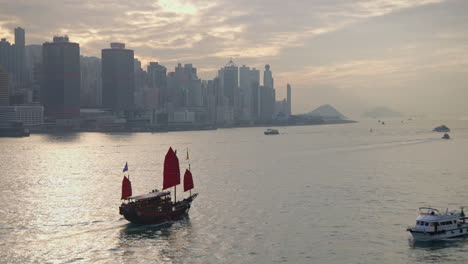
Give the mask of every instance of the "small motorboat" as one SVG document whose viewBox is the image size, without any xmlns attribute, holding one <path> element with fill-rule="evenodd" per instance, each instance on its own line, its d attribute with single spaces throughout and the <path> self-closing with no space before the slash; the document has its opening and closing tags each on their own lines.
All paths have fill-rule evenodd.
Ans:
<svg viewBox="0 0 468 264">
<path fill-rule="evenodd" d="M 438 132 L 450 132 L 450 130 L 446 125 L 442 125 L 437 127 L 436 127 L 431 131 Z"/>
<path fill-rule="evenodd" d="M 448 133 L 445 133 L 442 138 L 443 139 L 450 139 L 450 137 Z"/>
<path fill-rule="evenodd" d="M 410 232 L 415 241 L 428 241 L 437 240 L 461 236 L 468 234 L 468 223 L 465 221 L 468 219 L 465 215 L 462 206 L 461 211 L 453 211 L 449 212 L 447 208 L 446 213 L 441 213 L 437 209 L 429 207 L 421 207 L 419 210 L 419 215 L 416 219 L 416 225 L 407 228 L 407 231 Z"/>
<path fill-rule="evenodd" d="M 264 134 L 267 135 L 275 135 L 279 134 L 279 131 L 275 129 L 266 129 L 268 130 L 264 131 Z"/>
</svg>

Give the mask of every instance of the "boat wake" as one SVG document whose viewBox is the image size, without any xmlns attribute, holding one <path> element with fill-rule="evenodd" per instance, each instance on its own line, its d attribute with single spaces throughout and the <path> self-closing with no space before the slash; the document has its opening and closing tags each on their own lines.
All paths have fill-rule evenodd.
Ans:
<svg viewBox="0 0 468 264">
<path fill-rule="evenodd" d="M 362 144 L 346 147 L 332 147 L 326 150 L 333 152 L 344 152 L 361 151 L 365 151 L 377 149 L 384 149 L 395 148 L 405 146 L 428 143 L 437 141 L 442 140 L 439 138 L 427 138 L 423 139 L 419 139 L 401 140 L 392 141 L 375 143 L 366 144 Z"/>
</svg>

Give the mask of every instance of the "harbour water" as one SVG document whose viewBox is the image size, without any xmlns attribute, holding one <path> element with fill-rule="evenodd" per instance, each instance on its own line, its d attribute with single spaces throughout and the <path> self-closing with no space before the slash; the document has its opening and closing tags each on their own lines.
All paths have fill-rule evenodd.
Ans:
<svg viewBox="0 0 468 264">
<path fill-rule="evenodd" d="M 454 209 L 468 204 L 468 121 L 386 120 L 383 126 L 374 119 L 353 124 L 292 127 L 280 127 L 280 135 L 264 136 L 264 128 L 240 128 L 193 132 L 149 133 L 90 133 L 34 135 L 28 138 L 0 138 L 0 153 L 0 263 L 299 263 L 468 263 L 468 239 L 462 238 L 432 243 L 416 244 L 410 242 L 406 227 L 414 224 L 418 207 L 425 206 Z M 169 145 L 178 150 L 182 169 L 189 165 L 184 158 L 187 147 L 198 197 L 193 203 L 189 219 L 162 226 L 138 226 L 129 224 L 118 214 L 123 165 L 128 161 L 134 194 L 142 194 L 162 186 L 162 163 Z M 450 141 L 441 139 L 442 133 L 431 132 L 432 128 L 443 123 L 452 129 Z M 188 195 L 178 191 L 179 198 Z"/>
</svg>

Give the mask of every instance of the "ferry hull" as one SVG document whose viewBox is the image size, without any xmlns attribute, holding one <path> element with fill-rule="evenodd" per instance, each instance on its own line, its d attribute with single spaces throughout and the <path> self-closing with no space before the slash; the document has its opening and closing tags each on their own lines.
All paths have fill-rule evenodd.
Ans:
<svg viewBox="0 0 468 264">
<path fill-rule="evenodd" d="M 451 230 L 435 232 L 429 232 L 415 231 L 411 229 L 408 229 L 412 236 L 414 241 L 429 241 L 440 240 L 444 239 L 457 237 L 464 236 L 468 234 L 468 227 L 461 227 L 463 228 L 459 228 Z"/>
</svg>

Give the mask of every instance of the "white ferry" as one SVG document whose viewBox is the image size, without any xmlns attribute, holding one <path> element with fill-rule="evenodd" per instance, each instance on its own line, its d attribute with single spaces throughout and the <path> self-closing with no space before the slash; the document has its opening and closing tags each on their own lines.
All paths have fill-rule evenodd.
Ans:
<svg viewBox="0 0 468 264">
<path fill-rule="evenodd" d="M 278 135 L 279 133 L 279 131 L 275 129 L 268 129 L 264 131 L 264 134 L 267 135 Z"/>
<path fill-rule="evenodd" d="M 466 218 L 462 207 L 460 211 L 453 211 L 449 212 L 447 209 L 445 213 L 441 213 L 436 209 L 428 207 L 421 207 L 419 210 L 419 215 L 416 220 L 416 225 L 407 228 L 415 241 L 430 241 L 451 238 L 468 234 L 468 224 L 466 221 L 468 217 Z"/>
</svg>

